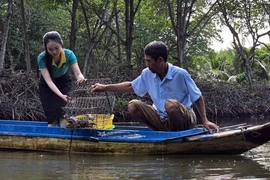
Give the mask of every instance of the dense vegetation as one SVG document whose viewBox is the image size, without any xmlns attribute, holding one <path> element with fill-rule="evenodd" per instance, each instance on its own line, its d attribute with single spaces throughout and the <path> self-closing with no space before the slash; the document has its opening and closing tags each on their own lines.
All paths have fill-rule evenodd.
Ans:
<svg viewBox="0 0 270 180">
<path fill-rule="evenodd" d="M 257 84 L 255 89 L 251 89 L 247 86 L 241 86 L 224 82 L 214 82 L 195 78 L 195 80 L 201 90 L 202 90 L 206 104 L 207 117 L 212 120 L 228 118 L 251 117 L 262 118 L 269 115 L 270 111 L 269 103 L 270 99 L 270 94 L 265 92 L 270 92 L 270 86 L 263 84 Z M 43 120 L 44 116 L 39 99 L 38 88 L 38 79 L 35 73 L 18 73 L 10 76 L 10 72 L 5 71 L 0 78 L 0 90 L 1 94 L 0 101 L 0 115 L 1 119 L 11 119 L 34 120 Z M 132 121 L 127 113 L 127 107 L 128 101 L 134 98 L 139 98 L 132 94 L 116 94 L 116 102 L 113 111 L 115 115 L 115 121 Z M 142 98 L 142 100 L 150 103 L 151 101 L 149 97 Z"/>
<path fill-rule="evenodd" d="M 270 35 L 269 25 L 270 7 L 268 0 L 240 1 L 215 0 L 217 1 L 199 0 L 184 1 L 168 0 L 157 1 L 149 0 L 127 0 L 123 1 L 99 0 L 5 0 L 0 2 L 0 40 L 1 44 L 0 59 L 0 91 L 1 95 L 0 102 L 0 118 L 25 119 L 43 119 L 43 114 L 38 97 L 37 82 L 38 84 L 36 56 L 43 50 L 42 37 L 47 31 L 55 30 L 61 33 L 64 43 L 64 47 L 71 49 L 75 52 L 84 75 L 88 78 L 97 78 L 110 77 L 114 83 L 125 80 L 131 80 L 139 74 L 144 66 L 143 55 L 143 48 L 149 42 L 155 40 L 162 40 L 169 46 L 170 54 L 169 62 L 187 69 L 191 74 L 203 92 L 207 105 L 207 113 L 210 118 L 223 117 L 234 117 L 256 115 L 266 115 L 269 111 L 269 105 L 270 45 L 262 42 L 262 38 Z M 212 45 L 213 40 L 223 41 L 219 34 L 223 27 L 228 27 L 232 35 L 232 47 L 218 52 L 214 51 Z M 127 117 L 126 108 L 128 100 L 135 97 L 131 94 L 118 94 L 115 109 L 118 118 Z M 143 100 L 149 101 L 147 97 Z"/>
</svg>

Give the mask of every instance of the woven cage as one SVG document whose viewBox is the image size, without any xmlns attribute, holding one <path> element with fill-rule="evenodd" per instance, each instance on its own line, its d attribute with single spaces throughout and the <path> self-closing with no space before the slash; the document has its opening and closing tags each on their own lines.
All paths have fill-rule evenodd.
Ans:
<svg viewBox="0 0 270 180">
<path fill-rule="evenodd" d="M 105 78 L 107 79 L 89 79 L 85 82 L 80 84 L 73 83 L 72 90 L 69 95 L 73 101 L 68 103 L 62 108 L 67 116 L 75 116 L 79 120 L 85 119 L 87 118 L 86 114 L 91 114 L 94 116 L 94 120 L 88 120 L 89 122 L 94 124 L 93 128 L 104 129 L 111 129 L 113 126 L 112 122 L 114 117 L 112 113 L 114 107 L 115 101 L 115 97 L 114 93 L 110 92 L 99 92 L 91 93 L 91 85 L 96 83 L 107 84 L 111 83 L 111 79 Z"/>
<path fill-rule="evenodd" d="M 114 93 L 112 92 L 99 92 L 91 93 L 91 86 L 95 84 L 96 83 L 104 84 L 108 84 L 112 83 L 110 79 L 109 78 L 106 78 L 102 79 L 88 79 L 86 82 L 79 84 L 74 83 L 72 87 L 72 89 L 70 93 L 70 97 L 74 98 L 79 97 L 92 97 L 109 96 L 114 96 Z"/>
<path fill-rule="evenodd" d="M 63 109 L 66 114 L 74 116 L 84 114 L 112 114 L 115 102 L 115 97 L 114 93 L 110 92 L 99 92 L 91 93 L 91 85 L 95 84 L 97 82 L 102 84 L 106 84 L 111 83 L 110 79 L 88 79 L 87 81 L 81 84 L 73 84 L 72 90 L 69 95 L 73 101 L 72 103 L 67 103 L 65 107 L 63 107 Z"/>
</svg>

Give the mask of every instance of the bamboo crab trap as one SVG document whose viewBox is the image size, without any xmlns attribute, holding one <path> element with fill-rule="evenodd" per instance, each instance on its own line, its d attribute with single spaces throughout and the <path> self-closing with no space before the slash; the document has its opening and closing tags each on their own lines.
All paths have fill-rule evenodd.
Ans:
<svg viewBox="0 0 270 180">
<path fill-rule="evenodd" d="M 113 129 L 114 127 L 113 122 L 114 114 L 112 114 L 113 108 L 114 108 L 115 98 L 114 94 L 111 92 L 99 92 L 91 93 L 91 85 L 97 83 L 106 84 L 111 83 L 110 79 L 89 79 L 85 82 L 80 84 L 73 84 L 72 90 L 69 96 L 71 97 L 72 101 L 66 104 L 66 106 L 62 108 L 65 113 L 65 118 L 67 121 L 67 128 L 84 128 L 107 129 Z"/>
</svg>

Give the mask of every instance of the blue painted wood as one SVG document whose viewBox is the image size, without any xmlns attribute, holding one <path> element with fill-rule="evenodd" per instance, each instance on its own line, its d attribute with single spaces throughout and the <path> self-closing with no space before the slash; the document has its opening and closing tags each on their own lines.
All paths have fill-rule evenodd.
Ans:
<svg viewBox="0 0 270 180">
<path fill-rule="evenodd" d="M 144 142 L 155 143 L 178 142 L 184 142 L 185 138 L 197 140 L 203 140 L 203 141 L 221 137 L 222 136 L 230 136 L 235 134 L 239 134 L 243 133 L 241 129 L 234 128 L 234 129 L 223 131 L 223 133 L 218 133 L 210 134 L 203 128 L 196 128 L 188 130 L 182 131 L 171 132 L 159 131 L 153 131 L 146 127 L 134 126 L 115 126 L 115 128 L 111 130 L 106 130 L 86 128 L 66 129 L 59 127 L 48 127 L 46 122 L 31 121 L 9 120 L 0 120 L 0 135 L 4 135 L 38 137 L 48 137 L 70 139 L 91 140 L 95 141 L 116 142 Z M 270 134 L 268 130 L 270 128 L 270 124 L 268 123 L 261 128 L 267 128 L 263 138 L 268 137 L 262 142 L 268 141 L 269 137 L 268 134 Z M 245 133 L 250 133 L 249 130 Z M 242 126 L 246 129 L 248 127 Z"/>
<path fill-rule="evenodd" d="M 39 150 L 54 151 L 52 150 L 61 151 L 83 152 L 96 153 L 106 153 L 157 154 L 240 154 L 263 144 L 270 140 L 270 122 L 261 125 L 253 126 L 249 126 L 242 124 L 220 128 L 220 132 L 210 134 L 203 128 L 196 128 L 188 130 L 175 132 L 153 131 L 146 127 L 130 126 L 116 126 L 111 130 L 89 129 L 64 129 L 60 127 L 48 127 L 47 122 L 11 120 L 0 120 L 0 147 L 6 149 Z"/>
<path fill-rule="evenodd" d="M 74 139 L 89 140 L 93 139 L 97 141 L 122 142 L 152 142 L 154 143 L 163 142 L 171 138 L 178 137 L 173 141 L 182 142 L 184 137 L 196 135 L 201 134 L 206 132 L 203 128 L 198 128 L 182 131 L 175 132 L 153 131 L 146 127 L 126 126 L 117 126 L 112 130 L 85 129 L 64 129 L 60 127 L 48 127 L 46 122 L 30 121 L 8 120 L 0 120 L 0 135 L 28 136 L 39 137 L 48 137 Z"/>
</svg>

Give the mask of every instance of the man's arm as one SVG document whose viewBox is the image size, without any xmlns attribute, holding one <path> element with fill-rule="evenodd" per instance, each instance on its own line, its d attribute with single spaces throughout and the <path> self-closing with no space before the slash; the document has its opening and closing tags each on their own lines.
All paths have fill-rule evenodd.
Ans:
<svg viewBox="0 0 270 180">
<path fill-rule="evenodd" d="M 134 92 L 130 81 L 125 81 L 127 82 L 123 82 L 115 84 L 101 84 L 97 83 L 91 86 L 91 92 L 101 92 L 105 91 L 116 92 L 127 93 Z"/>
<path fill-rule="evenodd" d="M 217 125 L 213 123 L 208 120 L 206 115 L 205 104 L 202 96 L 200 96 L 195 102 L 195 106 L 201 118 L 202 122 L 202 123 L 207 130 L 211 133 L 212 131 L 212 129 L 214 129 L 218 131 L 219 126 L 217 126 Z"/>
</svg>

